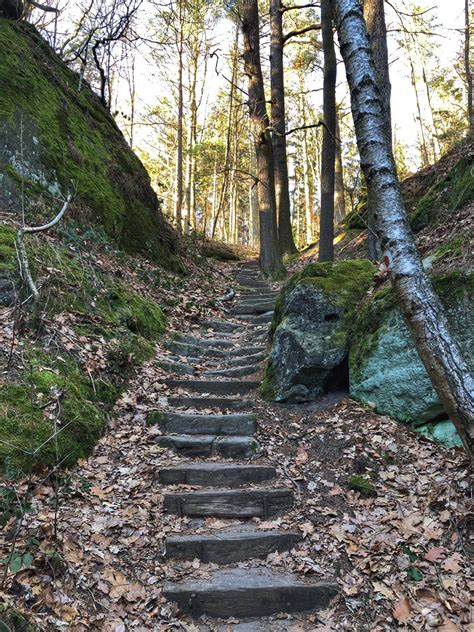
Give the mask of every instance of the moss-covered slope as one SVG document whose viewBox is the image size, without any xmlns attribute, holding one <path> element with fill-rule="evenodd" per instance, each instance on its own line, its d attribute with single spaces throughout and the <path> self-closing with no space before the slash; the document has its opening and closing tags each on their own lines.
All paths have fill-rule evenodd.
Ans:
<svg viewBox="0 0 474 632">
<path fill-rule="evenodd" d="M 76 196 L 69 215 L 83 222 L 100 224 L 109 236 L 128 252 L 141 252 L 166 266 L 173 266 L 176 241 L 175 233 L 163 218 L 146 170 L 129 147 L 113 119 L 94 93 L 84 84 L 79 92 L 79 78 L 59 58 L 32 26 L 25 23 L 0 19 L 0 208 L 19 211 L 22 197 L 26 204 L 28 223 L 35 222 L 59 210 L 54 196 L 65 196 L 68 191 L 76 191 Z"/>
<path fill-rule="evenodd" d="M 155 343 L 165 331 L 166 321 L 160 305 L 140 286 L 132 286 L 126 276 L 122 278 L 98 267 L 97 260 L 103 256 L 99 251 L 86 253 L 78 251 L 64 236 L 63 242 L 40 235 L 28 237 L 27 246 L 32 273 L 41 290 L 39 303 L 30 312 L 28 300 L 21 311 L 18 306 L 26 295 L 19 283 L 12 283 L 13 291 L 0 292 L 0 300 L 20 292 L 7 315 L 6 325 L 16 329 L 16 333 L 9 343 L 0 348 L 0 473 L 13 477 L 34 468 L 68 467 L 89 453 L 105 427 L 106 414 L 115 402 L 132 368 L 155 354 Z M 14 242 L 15 231 L 9 227 L 0 225 L 0 282 L 10 283 L 18 280 Z M 123 269 L 130 265 L 130 260 L 121 252 Z"/>
</svg>

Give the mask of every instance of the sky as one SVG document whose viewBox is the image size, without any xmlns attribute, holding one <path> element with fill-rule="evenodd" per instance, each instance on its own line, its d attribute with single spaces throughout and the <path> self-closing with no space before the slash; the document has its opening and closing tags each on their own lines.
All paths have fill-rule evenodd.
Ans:
<svg viewBox="0 0 474 632">
<path fill-rule="evenodd" d="M 408 147 L 408 157 L 411 168 L 417 168 L 417 153 L 415 149 L 417 141 L 417 127 L 414 118 L 416 110 L 414 94 L 409 77 L 409 65 L 396 44 L 395 39 L 396 34 L 392 33 L 389 37 L 390 76 L 392 85 L 392 118 L 395 137 Z M 418 4 L 423 8 L 431 8 L 440 27 L 437 31 L 441 35 L 435 38 L 437 53 L 447 66 L 455 58 L 459 51 L 463 40 L 464 12 L 464 0 L 418 0 Z M 150 47 L 143 45 L 136 59 L 136 86 L 138 119 L 155 105 L 159 96 L 169 91 L 164 78 L 157 73 L 155 63 L 151 60 Z M 212 35 L 221 55 L 225 54 L 232 40 L 232 27 L 230 22 L 222 21 Z M 226 83 L 224 79 L 216 74 L 213 61 L 209 66 L 207 96 L 207 101 L 211 102 L 214 95 Z M 153 142 L 149 127 L 136 128 L 135 137 L 138 145 L 153 152 Z M 127 81 L 120 81 L 117 86 L 118 90 L 117 109 L 129 110 Z M 397 27 L 391 2 L 401 9 L 407 0 L 386 0 L 387 23 L 389 27 Z M 307 77 L 307 86 L 313 88 L 322 85 L 322 72 L 317 75 Z M 340 84 L 338 97 L 339 101 L 347 90 L 342 79 L 343 75 L 341 71 L 338 78 Z M 322 92 L 316 92 L 314 106 L 321 106 Z M 151 12 L 148 17 L 142 15 L 140 20 L 148 22 L 153 19 Z M 82 4 L 81 0 L 75 0 L 79 9 Z M 145 0 L 145 6 L 151 7 L 149 0 Z M 224 62 L 221 58 L 220 67 L 224 70 Z M 68 5 L 69 12 L 74 1 Z"/>
</svg>

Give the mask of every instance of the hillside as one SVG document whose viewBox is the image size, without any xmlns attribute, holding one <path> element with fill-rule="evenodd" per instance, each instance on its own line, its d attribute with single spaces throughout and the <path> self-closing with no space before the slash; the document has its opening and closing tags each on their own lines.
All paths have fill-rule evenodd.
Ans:
<svg viewBox="0 0 474 632">
<path fill-rule="evenodd" d="M 174 265 L 177 245 L 175 233 L 164 219 L 146 170 L 129 147 L 112 117 L 83 80 L 65 65 L 30 24 L 0 19 L 0 176 L 0 208 L 13 221 L 20 219 L 20 208 L 25 207 L 26 224 L 38 224 L 42 220 L 49 220 L 56 214 L 60 199 L 73 192 L 74 200 L 68 217 L 82 224 L 97 225 L 124 250 L 131 253 L 139 252 L 170 268 Z"/>
</svg>

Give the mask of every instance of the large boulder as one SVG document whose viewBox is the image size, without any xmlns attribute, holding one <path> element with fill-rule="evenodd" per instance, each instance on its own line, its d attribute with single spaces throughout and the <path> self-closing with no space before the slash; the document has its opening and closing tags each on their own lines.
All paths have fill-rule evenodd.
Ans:
<svg viewBox="0 0 474 632">
<path fill-rule="evenodd" d="M 27 23 L 0 18 L 0 207 L 20 221 L 24 209 L 27 224 L 34 225 L 48 220 L 55 216 L 61 205 L 57 197 L 65 197 L 68 191 L 76 194 L 64 221 L 73 220 L 82 224 L 99 226 L 98 235 L 105 233 L 123 249 L 131 253 L 141 253 L 167 267 L 176 266 L 177 235 L 165 219 L 145 168 L 129 146 L 111 115 L 84 81 L 80 87 L 79 77 L 67 67 L 33 27 Z M 10 2 L 0 4 L 0 16 L 5 14 Z"/>
<path fill-rule="evenodd" d="M 347 366 L 348 342 L 357 307 L 371 285 L 376 269 L 369 260 L 349 260 L 343 261 L 311 264 L 291 278 L 278 297 L 272 328 L 273 343 L 262 391 L 264 396 L 275 401 L 298 402 L 311 401 L 326 391 L 347 380 Z"/>
<path fill-rule="evenodd" d="M 391 289 L 385 289 L 376 293 L 365 305 L 360 314 L 354 331 L 349 360 L 350 392 L 352 397 L 371 406 L 378 412 L 409 424 L 415 429 L 450 446 L 459 445 L 460 441 L 441 404 L 414 346 L 409 331 L 402 318 Z M 435 287 L 445 307 L 452 332 L 467 360 L 474 370 L 472 351 L 474 347 L 474 311 L 472 307 L 473 297 L 474 275 L 453 273 L 442 277 L 434 278 Z"/>
</svg>

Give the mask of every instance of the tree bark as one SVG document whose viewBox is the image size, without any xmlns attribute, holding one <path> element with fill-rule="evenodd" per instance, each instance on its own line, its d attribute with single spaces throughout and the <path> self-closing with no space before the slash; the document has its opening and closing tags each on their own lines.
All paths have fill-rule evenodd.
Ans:
<svg viewBox="0 0 474 632">
<path fill-rule="evenodd" d="M 248 97 L 250 117 L 257 167 L 257 192 L 259 208 L 260 232 L 260 268 L 264 276 L 274 278 L 281 276 L 284 272 L 278 241 L 273 170 L 273 157 L 271 136 L 269 131 L 270 125 L 266 107 L 264 88 L 260 57 L 259 26 L 258 5 L 257 0 L 241 0 L 241 17 L 244 46 L 243 52 L 245 72 L 248 78 Z"/>
<path fill-rule="evenodd" d="M 470 44 L 470 0 L 465 0 L 465 32 L 464 55 L 465 70 L 467 90 L 467 108 L 469 129 L 469 133 L 472 137 L 474 134 L 474 123 L 473 100 L 473 81 L 471 65 Z"/>
<path fill-rule="evenodd" d="M 179 233 L 182 233 L 182 217 L 183 195 L 183 120 L 184 114 L 183 91 L 183 58 L 184 36 L 184 28 L 182 0 L 179 0 L 179 22 L 178 45 L 178 102 L 177 125 L 176 171 L 176 185 L 175 216 L 176 226 Z"/>
<path fill-rule="evenodd" d="M 380 94 L 384 121 L 384 129 L 390 143 L 392 143 L 391 122 L 391 109 L 390 105 L 391 89 L 388 61 L 387 32 L 386 28 L 384 8 L 384 0 L 363 0 L 363 12 L 369 36 L 370 44 L 375 65 L 377 85 Z M 375 235 L 376 231 L 374 224 L 375 202 L 369 195 L 367 200 L 368 220 L 367 242 L 369 259 L 374 260 L 378 259 L 380 254 Z"/>
<path fill-rule="evenodd" d="M 16 20 L 21 18 L 24 10 L 24 4 L 22 0 L 0 0 L 0 16 L 9 19 L 14 19 Z"/>
<path fill-rule="evenodd" d="M 282 254 L 292 254 L 297 252 L 292 233 L 289 188 L 286 139 L 285 133 L 286 129 L 283 51 L 284 45 L 282 19 L 282 5 L 281 0 L 270 0 L 270 29 L 271 33 L 270 50 L 271 82 L 271 97 L 272 105 L 271 109 L 273 133 L 272 137 L 273 145 L 275 189 L 279 245 Z"/>
<path fill-rule="evenodd" d="M 321 203 L 319 249 L 319 261 L 332 261 L 334 257 L 334 197 L 335 175 L 336 141 L 336 102 L 335 98 L 336 80 L 336 61 L 333 32 L 333 0 L 321 0 L 321 18 L 324 64 L 323 97 L 323 118 L 324 122 L 323 133 L 321 171 Z"/>
<path fill-rule="evenodd" d="M 466 449 L 472 453 L 472 441 L 474 433 L 474 381 L 455 341 L 452 337 L 443 307 L 424 269 L 410 229 L 398 179 L 391 145 L 384 130 L 385 123 L 381 98 L 377 88 L 377 80 L 367 32 L 359 0 L 335 0 L 337 28 L 341 53 L 344 61 L 351 94 L 351 104 L 361 162 L 367 184 L 377 201 L 376 224 L 384 257 L 403 317 L 411 333 L 415 346 L 445 409 L 455 426 Z"/>
<path fill-rule="evenodd" d="M 334 203 L 335 207 L 334 211 L 335 217 L 335 224 L 340 223 L 344 218 L 346 214 L 345 207 L 345 202 L 344 179 L 342 157 L 342 152 L 339 121 L 339 117 L 337 114 L 336 121 L 336 143 L 335 166 L 335 182 Z"/>
</svg>

